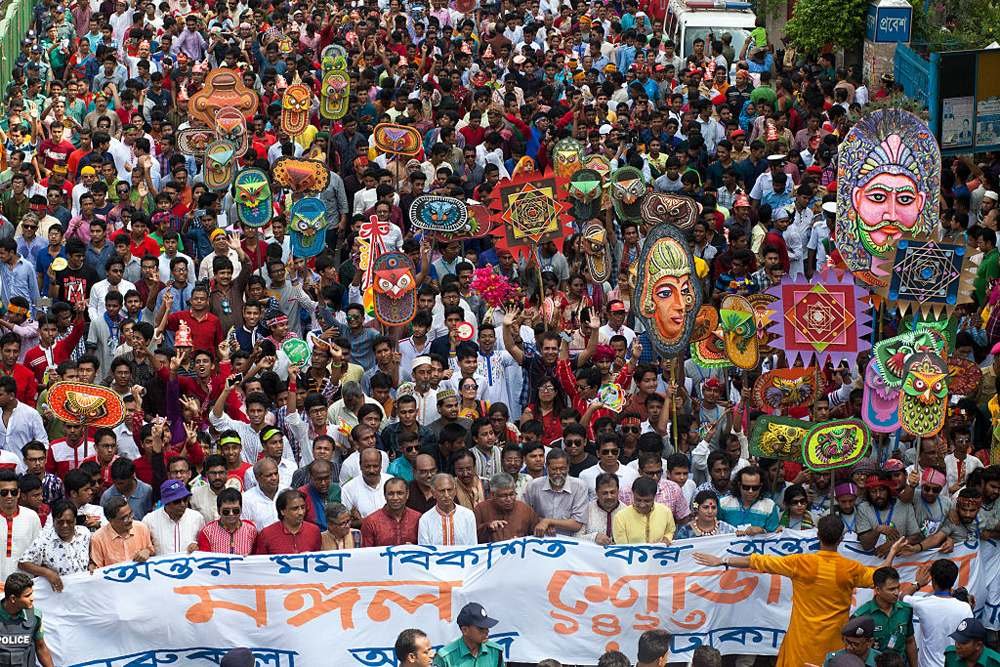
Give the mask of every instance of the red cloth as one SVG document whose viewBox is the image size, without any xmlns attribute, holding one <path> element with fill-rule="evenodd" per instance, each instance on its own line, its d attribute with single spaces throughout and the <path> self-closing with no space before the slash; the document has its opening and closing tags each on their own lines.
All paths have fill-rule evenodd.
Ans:
<svg viewBox="0 0 1000 667">
<path fill-rule="evenodd" d="M 361 547 L 392 546 L 417 543 L 418 527 L 421 514 L 407 506 L 401 520 L 397 521 L 390 516 L 384 507 L 369 515 L 363 520 L 361 526 Z"/>
<path fill-rule="evenodd" d="M 316 525 L 307 521 L 303 522 L 298 533 L 293 534 L 287 531 L 283 523 L 279 520 L 259 532 L 253 553 L 257 554 L 272 555 L 291 554 L 320 551 L 322 542 L 320 530 Z"/>
<path fill-rule="evenodd" d="M 198 551 L 245 555 L 249 555 L 253 553 L 257 533 L 255 525 L 251 521 L 241 520 L 241 526 L 232 534 L 222 527 L 219 521 L 215 520 L 207 524 L 197 535 Z"/>
<path fill-rule="evenodd" d="M 63 438 L 51 442 L 48 449 L 45 467 L 46 471 L 63 479 L 70 470 L 78 468 L 83 461 L 95 453 L 95 447 L 91 438 L 85 435 L 81 442 L 75 446 L 71 445 Z"/>
<path fill-rule="evenodd" d="M 31 406 L 35 405 L 38 392 L 38 381 L 33 373 L 29 368 L 22 364 L 16 363 L 12 369 L 8 370 L 0 366 L 0 376 L 12 376 L 15 380 L 17 384 L 17 396 L 18 400 Z"/>
<path fill-rule="evenodd" d="M 189 309 L 169 314 L 166 330 L 176 332 L 181 321 L 186 322 L 190 329 L 194 350 L 208 350 L 215 358 L 217 348 L 223 337 L 220 321 L 217 316 L 209 312 L 200 320 L 196 319 Z M 185 387 L 181 386 L 182 392 Z"/>
<path fill-rule="evenodd" d="M 559 359 L 556 366 L 556 376 L 566 394 L 570 399 L 572 407 L 580 412 L 581 416 L 585 414 L 589 403 L 581 399 L 576 386 L 576 380 L 569 361 L 565 359 Z M 606 408 L 598 408 L 592 412 L 588 425 L 588 437 L 591 441 L 596 440 L 592 425 L 599 419 L 606 416 L 615 419 L 617 414 Z M 632 373 L 630 366 L 626 365 L 614 380 L 614 382 L 626 388 L 631 381 Z"/>
<path fill-rule="evenodd" d="M 543 433 L 540 440 L 545 446 L 549 446 L 554 441 L 562 437 L 562 424 L 558 414 L 558 410 L 554 409 L 547 414 L 543 415 L 539 406 L 535 404 L 529 405 L 533 418 L 541 423 L 543 427 Z M 514 440 L 516 443 L 516 436 Z"/>
<path fill-rule="evenodd" d="M 54 344 L 52 349 L 53 367 L 58 366 L 58 364 L 69 359 L 71 353 L 76 347 L 85 330 L 85 322 L 82 317 L 76 320 L 70 333 L 67 337 Z M 48 363 L 45 353 L 39 344 L 28 351 L 25 355 L 24 363 L 34 374 L 37 383 L 43 382 L 44 374 L 48 367 Z"/>
<path fill-rule="evenodd" d="M 146 253 L 157 258 L 160 254 L 160 249 L 159 245 L 154 239 L 147 235 L 140 242 L 136 243 L 130 237 L 130 250 L 132 255 L 141 259 Z"/>
</svg>

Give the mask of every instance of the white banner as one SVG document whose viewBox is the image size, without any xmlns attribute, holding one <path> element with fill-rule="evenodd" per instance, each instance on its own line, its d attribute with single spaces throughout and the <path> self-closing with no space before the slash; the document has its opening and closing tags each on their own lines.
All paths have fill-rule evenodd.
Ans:
<svg viewBox="0 0 1000 667">
<path fill-rule="evenodd" d="M 508 660 L 530 662 L 553 656 L 565 663 L 594 664 L 602 653 L 615 647 L 633 658 L 638 636 L 647 629 L 664 628 L 673 635 L 672 656 L 681 656 L 706 643 L 726 653 L 776 654 L 790 615 L 791 583 L 785 578 L 739 570 L 699 567 L 691 552 L 790 555 L 817 549 L 814 533 L 790 531 L 758 538 L 719 537 L 680 541 L 670 545 L 599 546 L 570 539 L 528 538 L 464 548 L 406 546 L 271 557 L 243 557 L 201 553 L 119 565 L 65 578 L 64 593 L 53 593 L 45 580 L 38 580 L 34 601 L 43 616 L 48 643 L 60 667 L 152 667 L 163 664 L 216 665 L 228 646 L 250 646 L 263 664 L 285 667 L 396 665 L 391 647 L 399 631 L 409 627 L 422 628 L 438 646 L 460 635 L 454 620 L 464 603 L 479 601 L 500 624 L 490 634 L 504 649 Z M 995 559 L 996 545 L 961 544 L 948 556 L 960 564 L 960 582 L 976 595 L 986 622 L 996 628 L 998 606 L 987 601 L 987 585 L 998 586 L 980 575 L 982 558 Z M 927 552 L 897 561 L 906 579 L 920 563 L 938 556 Z M 873 566 L 879 561 L 845 544 L 843 552 Z M 859 604 L 871 596 L 862 590 L 857 597 Z"/>
</svg>

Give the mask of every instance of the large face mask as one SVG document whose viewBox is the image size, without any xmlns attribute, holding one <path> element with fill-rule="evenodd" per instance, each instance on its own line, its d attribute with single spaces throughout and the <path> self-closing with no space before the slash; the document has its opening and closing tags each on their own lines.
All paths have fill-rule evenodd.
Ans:
<svg viewBox="0 0 1000 667">
<path fill-rule="evenodd" d="M 308 125 L 309 114 L 312 100 L 312 92 L 306 84 L 294 84 L 287 87 L 282 97 L 281 128 L 290 136 L 296 136 L 305 130 Z"/>
<path fill-rule="evenodd" d="M 734 365 L 740 368 L 748 370 L 756 367 L 759 357 L 756 323 L 753 306 L 746 298 L 736 295 L 727 295 L 722 301 L 719 311 L 719 319 L 723 334 L 727 355 Z"/>
<path fill-rule="evenodd" d="M 803 447 L 803 461 L 810 470 L 820 472 L 851 466 L 866 456 L 871 446 L 871 434 L 862 422 L 856 419 L 845 419 L 825 422 L 812 426 L 806 435 Z"/>
<path fill-rule="evenodd" d="M 373 268 L 374 276 L 373 288 L 375 313 L 378 320 L 386 326 L 397 326 L 409 323 L 415 315 L 415 296 L 416 284 L 414 276 L 414 264 L 404 253 L 392 252 L 383 254 L 375 259 Z"/>
<path fill-rule="evenodd" d="M 468 218 L 468 208 L 464 201 L 452 197 L 433 195 L 421 195 L 414 199 L 409 209 L 410 222 L 417 228 L 430 232 L 438 232 L 452 234 L 465 229 Z"/>
<path fill-rule="evenodd" d="M 327 226 L 327 213 L 325 205 L 318 197 L 305 197 L 294 202 L 290 208 L 289 229 L 293 255 L 299 257 L 313 257 L 319 254 L 325 247 L 325 230 Z"/>
<path fill-rule="evenodd" d="M 249 168 L 241 171 L 237 174 L 234 183 L 236 205 L 238 218 L 242 223 L 251 227 L 262 227 L 270 221 L 272 214 L 272 195 L 267 174 L 260 169 Z"/>
<path fill-rule="evenodd" d="M 392 155 L 399 155 L 412 157 L 418 154 L 422 145 L 422 139 L 418 131 L 412 127 L 389 123 L 381 123 L 375 126 L 373 133 L 373 144 L 378 151 Z"/>
<path fill-rule="evenodd" d="M 620 221 L 625 220 L 640 220 L 642 199 L 646 193 L 647 187 L 642 172 L 633 167 L 621 167 L 613 172 L 610 177 L 611 189 L 611 197 L 617 215 Z"/>
<path fill-rule="evenodd" d="M 350 97 L 350 79 L 347 73 L 347 64 L 345 58 L 338 56 L 336 57 L 324 57 L 323 62 L 323 76 L 320 95 L 321 99 L 320 113 L 323 118 L 330 120 L 336 120 L 345 116 L 348 110 Z"/>
<path fill-rule="evenodd" d="M 755 383 L 753 391 L 754 400 L 761 410 L 769 414 L 779 411 L 787 414 L 790 410 L 806 408 L 812 404 L 820 389 L 818 374 L 816 367 L 803 368 L 776 369 L 763 374 Z"/>
<path fill-rule="evenodd" d="M 901 429 L 916 437 L 928 437 L 938 434 L 943 427 L 946 413 L 948 393 L 948 365 L 941 357 L 933 353 L 921 352 L 914 354 L 907 360 L 905 374 L 899 397 L 899 417 Z"/>
<path fill-rule="evenodd" d="M 597 171 L 590 169 L 579 169 L 570 178 L 566 186 L 567 195 L 570 201 L 574 218 L 579 221 L 588 220 L 599 217 L 602 205 L 603 179 Z"/>
<path fill-rule="evenodd" d="M 226 189 L 233 181 L 236 163 L 235 146 L 227 140 L 215 140 L 206 147 L 204 161 L 204 178 L 206 186 L 215 191 Z"/>
<path fill-rule="evenodd" d="M 691 229 L 701 211 L 701 206 L 693 198 L 681 195 L 653 192 L 646 194 L 642 202 L 640 212 L 643 221 L 650 225 L 671 224 L 681 230 Z"/>
<path fill-rule="evenodd" d="M 260 99 L 255 92 L 244 85 L 237 71 L 223 68 L 211 70 L 206 77 L 203 87 L 191 96 L 188 106 L 189 117 L 207 126 L 214 125 L 217 111 L 225 107 L 236 107 L 244 117 L 255 117 Z"/>
<path fill-rule="evenodd" d="M 652 230 L 646 239 L 638 259 L 638 277 L 633 302 L 637 307 L 637 315 L 649 334 L 654 347 L 661 356 L 670 356 L 679 352 L 689 344 L 695 317 L 701 306 L 701 285 L 693 269 L 693 260 L 681 232 L 667 225 L 662 225 Z"/>
<path fill-rule="evenodd" d="M 178 151 L 185 155 L 199 158 L 204 156 L 205 151 L 208 145 L 217 138 L 216 132 L 209 128 L 203 127 L 188 127 L 177 131 L 176 138 Z"/>
<path fill-rule="evenodd" d="M 906 366 L 911 355 L 921 352 L 932 352 L 939 355 L 943 352 L 945 345 L 945 339 L 938 332 L 930 330 L 903 333 L 876 343 L 873 350 L 878 373 L 884 380 L 886 385 L 892 388 L 900 388 L 903 382 Z"/>
<path fill-rule="evenodd" d="M 751 454 L 760 458 L 771 458 L 780 460 L 801 462 L 803 441 L 811 423 L 805 421 L 779 416 L 765 416 L 757 419 L 754 428 L 751 433 L 749 444 Z"/>
<path fill-rule="evenodd" d="M 582 233 L 585 255 L 588 269 L 593 280 L 597 283 L 602 283 L 610 278 L 611 268 L 611 256 L 607 241 L 607 232 L 601 221 L 592 220 L 583 226 Z"/>
<path fill-rule="evenodd" d="M 295 193 L 321 192 L 328 187 L 330 180 L 330 172 L 324 163 L 318 160 L 288 156 L 282 156 L 276 160 L 272 168 L 272 173 L 277 184 Z"/>
<path fill-rule="evenodd" d="M 895 433 L 899 427 L 899 389 L 890 388 L 879 373 L 875 362 L 871 360 L 865 369 L 862 417 L 871 430 L 878 433 Z"/>
<path fill-rule="evenodd" d="M 245 154 L 249 145 L 249 138 L 245 119 L 237 108 L 231 107 L 225 107 L 216 112 L 216 127 L 218 138 L 230 141 L 235 146 L 235 155 L 238 159 Z"/>
<path fill-rule="evenodd" d="M 571 138 L 564 138 L 557 142 L 553 149 L 553 155 L 554 171 L 557 177 L 568 180 L 577 171 L 582 167 L 581 160 L 583 150 L 583 146 L 578 140 Z"/>
</svg>

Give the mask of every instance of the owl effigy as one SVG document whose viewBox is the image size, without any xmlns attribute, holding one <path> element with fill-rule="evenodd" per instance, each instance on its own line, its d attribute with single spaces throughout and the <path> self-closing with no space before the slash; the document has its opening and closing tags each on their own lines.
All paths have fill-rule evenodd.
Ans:
<svg viewBox="0 0 1000 667">
<path fill-rule="evenodd" d="M 373 270 L 374 274 L 373 290 L 374 294 L 374 308 L 377 319 L 386 326 L 397 326 L 409 323 L 415 315 L 415 296 L 416 282 L 414 276 L 414 265 L 406 254 L 395 252 L 389 252 L 381 255 L 374 260 Z"/>
<path fill-rule="evenodd" d="M 251 227 L 262 227 L 268 223 L 272 216 L 272 194 L 268 177 L 264 171 L 256 168 L 247 168 L 242 170 L 236 175 L 234 185 L 234 198 L 236 203 L 237 215 L 241 223 Z"/>
<path fill-rule="evenodd" d="M 326 206 L 318 197 L 305 197 L 294 202 L 290 208 L 289 213 L 290 218 L 288 227 L 293 254 L 297 257 L 313 257 L 321 253 L 326 245 L 326 236 L 324 231 L 328 224 Z"/>
<path fill-rule="evenodd" d="M 330 120 L 336 120 L 343 117 L 348 112 L 350 97 L 350 80 L 347 70 L 347 62 L 343 56 L 328 56 L 323 58 L 322 65 L 323 74 L 320 97 L 320 113 L 323 118 Z"/>
<path fill-rule="evenodd" d="M 801 462 L 803 442 L 810 425 L 809 423 L 801 420 L 778 416 L 763 416 L 757 420 L 751 433 L 749 441 L 750 453 L 755 456 L 769 458 L 775 458 L 780 460 Z"/>
<path fill-rule="evenodd" d="M 571 204 L 573 216 L 577 220 L 589 220 L 601 216 L 602 202 L 604 189 L 602 176 L 595 170 L 583 168 L 577 171 L 571 176 L 566 186 L 567 196 Z"/>
<path fill-rule="evenodd" d="M 610 193 L 616 214 L 619 221 L 632 220 L 641 220 L 641 211 L 642 201 L 647 191 L 647 186 L 642 172 L 634 167 L 626 166 L 616 169 L 610 176 Z"/>
<path fill-rule="evenodd" d="M 308 124 L 312 101 L 312 92 L 308 85 L 302 84 L 292 84 L 286 88 L 281 101 L 281 115 L 280 119 L 281 127 L 289 136 L 296 136 L 305 130 Z"/>
<path fill-rule="evenodd" d="M 228 140 L 219 139 L 209 143 L 205 150 L 204 179 L 206 186 L 215 191 L 227 189 L 234 180 L 236 164 L 236 146 Z"/>
<path fill-rule="evenodd" d="M 911 355 L 907 362 L 899 397 L 899 421 L 903 430 L 916 437 L 928 437 L 938 434 L 944 425 L 946 413 L 948 393 L 948 365 L 938 354 L 919 352 Z"/>
<path fill-rule="evenodd" d="M 561 179 L 566 180 L 570 179 L 582 166 L 583 145 L 577 140 L 570 137 L 559 140 L 553 147 L 553 168 L 556 176 Z"/>
</svg>

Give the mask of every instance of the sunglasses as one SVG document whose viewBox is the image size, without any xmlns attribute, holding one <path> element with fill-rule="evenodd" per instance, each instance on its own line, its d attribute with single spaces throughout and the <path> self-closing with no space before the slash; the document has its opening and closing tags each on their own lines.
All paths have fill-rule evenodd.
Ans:
<svg viewBox="0 0 1000 667">
<path fill-rule="evenodd" d="M 237 516 L 241 514 L 241 509 L 230 509 L 224 509 L 220 511 L 220 516 Z"/>
<path fill-rule="evenodd" d="M 741 485 L 742 489 L 746 491 L 757 491 L 761 489 L 762 488 L 762 484 L 752 485 L 747 485 L 743 484 L 745 485 Z"/>
<path fill-rule="evenodd" d="M 616 449 L 605 449 L 607 450 L 602 450 L 599 452 L 601 456 L 608 455 L 617 456 L 620 450 Z"/>
<path fill-rule="evenodd" d="M 806 498 L 795 498 L 788 503 L 791 505 L 804 505 L 808 502 Z"/>
<path fill-rule="evenodd" d="M 928 493 L 933 494 L 938 494 L 942 492 L 942 487 L 934 486 L 923 486 L 923 490 Z"/>
<path fill-rule="evenodd" d="M 624 426 L 620 428 L 621 432 L 626 433 L 639 433 L 641 429 L 637 426 Z"/>
<path fill-rule="evenodd" d="M 19 495 L 19 489 L 0 489 L 0 497 L 10 497 Z"/>
<path fill-rule="evenodd" d="M 564 440 L 564 445 L 567 447 L 575 447 L 584 445 L 584 440 L 573 440 Z"/>
<path fill-rule="evenodd" d="M 409 452 L 419 451 L 420 448 L 418 444 L 413 446 L 407 446 L 403 448 L 404 451 Z"/>
</svg>

